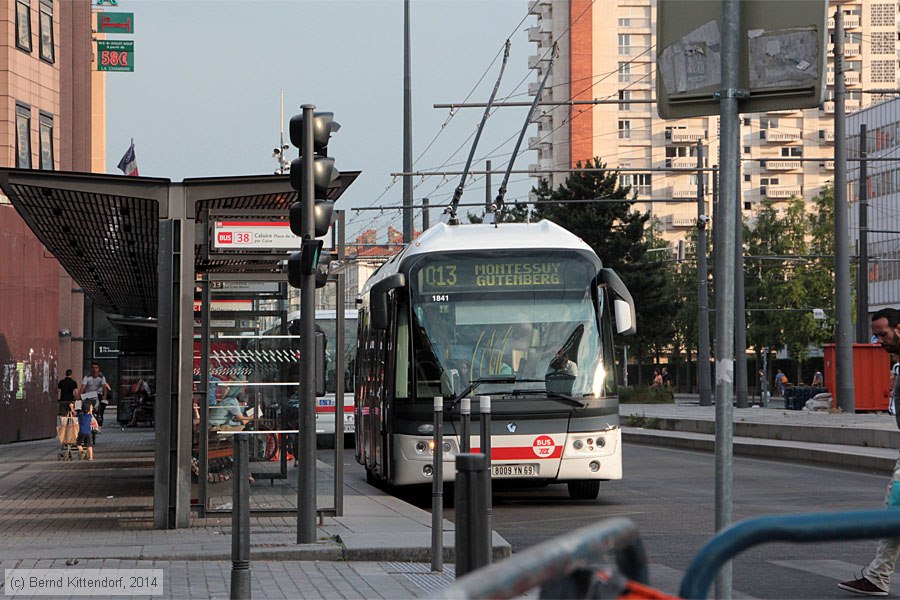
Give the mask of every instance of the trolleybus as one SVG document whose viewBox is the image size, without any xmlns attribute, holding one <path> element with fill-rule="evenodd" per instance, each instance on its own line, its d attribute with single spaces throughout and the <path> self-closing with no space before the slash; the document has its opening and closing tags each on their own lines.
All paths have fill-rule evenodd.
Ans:
<svg viewBox="0 0 900 600">
<path fill-rule="evenodd" d="M 443 449 L 445 481 L 454 479 L 454 456 L 459 450 L 460 398 L 472 397 L 472 448 L 478 447 L 478 396 L 491 396 L 492 477 L 568 484 L 569 496 L 584 499 L 597 498 L 601 481 L 622 478 L 622 459 L 613 334 L 635 332 L 634 302 L 615 271 L 605 267 L 589 246 L 574 235 L 549 221 L 527 224 L 435 225 L 389 260 L 365 283 L 359 303 L 355 392 L 356 460 L 365 467 L 368 478 L 399 486 L 429 483 L 432 472 L 434 398 L 444 398 L 445 435 Z"/>
</svg>

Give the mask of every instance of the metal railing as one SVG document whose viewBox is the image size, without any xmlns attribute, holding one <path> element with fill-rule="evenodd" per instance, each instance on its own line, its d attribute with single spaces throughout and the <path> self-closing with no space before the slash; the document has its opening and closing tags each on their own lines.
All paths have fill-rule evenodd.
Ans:
<svg viewBox="0 0 900 600">
<path fill-rule="evenodd" d="M 635 524 L 628 518 L 614 518 L 583 528 L 532 547 L 503 561 L 473 572 L 457 580 L 455 584 L 440 591 L 435 597 L 445 599 L 497 598 L 512 598 L 540 585 L 560 580 L 586 569 L 595 569 L 602 557 L 612 555 L 619 570 L 626 577 L 640 583 L 648 583 L 647 558 Z"/>
</svg>

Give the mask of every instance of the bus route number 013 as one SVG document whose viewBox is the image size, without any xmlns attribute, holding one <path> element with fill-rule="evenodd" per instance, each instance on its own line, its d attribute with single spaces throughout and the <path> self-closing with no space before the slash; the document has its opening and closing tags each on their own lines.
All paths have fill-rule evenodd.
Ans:
<svg viewBox="0 0 900 600">
<path fill-rule="evenodd" d="M 129 54 L 127 51 L 103 50 L 100 53 L 100 64 L 104 66 L 128 66 Z"/>
</svg>

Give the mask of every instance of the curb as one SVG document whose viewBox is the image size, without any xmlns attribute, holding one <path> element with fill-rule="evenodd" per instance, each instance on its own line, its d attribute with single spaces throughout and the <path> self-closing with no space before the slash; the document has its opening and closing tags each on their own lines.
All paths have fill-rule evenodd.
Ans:
<svg viewBox="0 0 900 600">
<path fill-rule="evenodd" d="M 800 445 L 782 441 L 759 439 L 735 438 L 733 442 L 734 456 L 771 459 L 809 464 L 825 465 L 879 472 L 890 475 L 897 460 L 896 456 L 879 456 L 867 448 L 829 448 L 827 444 L 812 444 Z M 645 430 L 625 427 L 623 431 L 623 442 L 628 443 L 711 452 L 715 452 L 715 440 L 713 435 L 699 434 L 678 435 L 674 432 Z"/>
</svg>

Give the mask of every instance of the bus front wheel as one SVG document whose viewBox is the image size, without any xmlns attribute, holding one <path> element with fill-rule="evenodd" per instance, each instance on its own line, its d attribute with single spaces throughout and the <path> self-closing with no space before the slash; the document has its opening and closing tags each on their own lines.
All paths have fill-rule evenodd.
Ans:
<svg viewBox="0 0 900 600">
<path fill-rule="evenodd" d="M 576 481 L 568 482 L 568 493 L 572 499 L 585 500 L 592 500 L 598 498 L 600 487 L 600 481 L 596 480 L 582 480 L 580 481 Z"/>
</svg>

